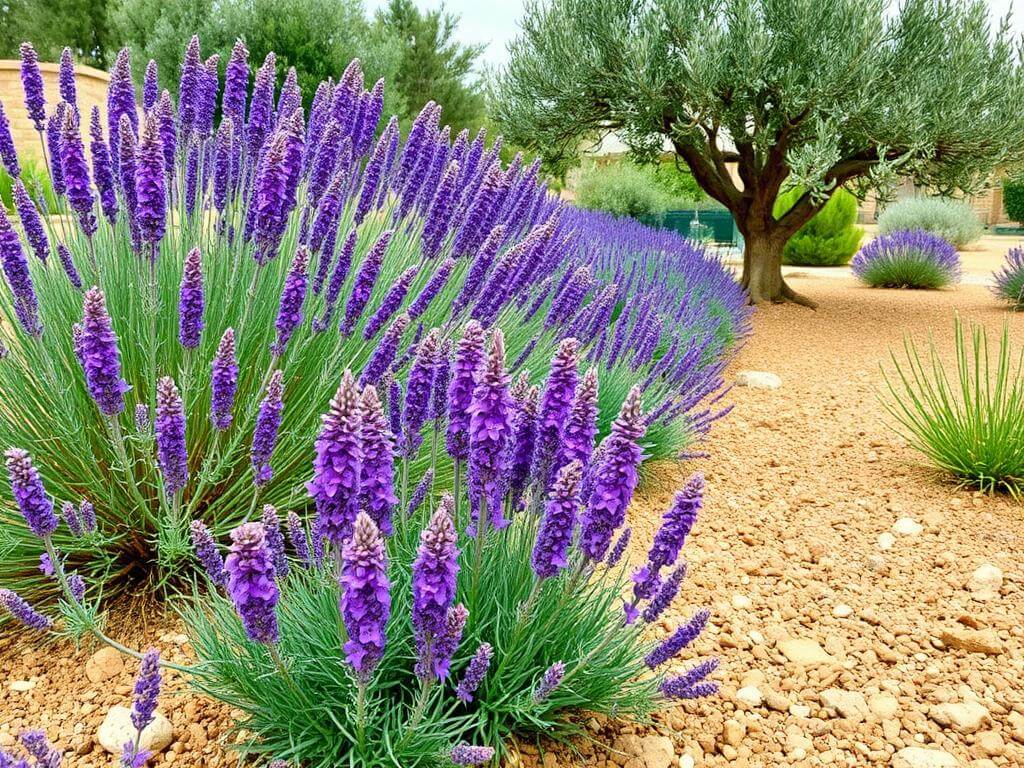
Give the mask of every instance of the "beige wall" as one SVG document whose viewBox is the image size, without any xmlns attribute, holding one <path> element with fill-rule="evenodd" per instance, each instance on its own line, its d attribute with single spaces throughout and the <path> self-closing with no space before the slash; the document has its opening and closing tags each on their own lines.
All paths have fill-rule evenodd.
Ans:
<svg viewBox="0 0 1024 768">
<path fill-rule="evenodd" d="M 0 101 L 10 122 L 15 146 L 19 156 L 23 160 L 31 158 L 40 161 L 42 157 L 42 149 L 38 134 L 27 113 L 20 75 L 20 60 L 0 60 Z M 78 106 L 83 116 L 83 138 L 88 148 L 88 117 L 94 105 L 98 106 L 105 125 L 106 109 L 106 93 L 109 80 L 109 74 L 93 68 L 79 65 L 76 69 L 76 86 Z M 58 82 L 60 66 L 50 63 L 40 63 L 48 114 L 52 114 L 53 109 L 60 99 Z"/>
</svg>

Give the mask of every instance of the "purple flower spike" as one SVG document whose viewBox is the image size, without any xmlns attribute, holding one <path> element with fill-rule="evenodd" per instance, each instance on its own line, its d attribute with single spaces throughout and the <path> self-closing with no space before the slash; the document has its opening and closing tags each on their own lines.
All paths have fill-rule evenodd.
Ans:
<svg viewBox="0 0 1024 768">
<path fill-rule="evenodd" d="M 434 474 L 433 469 L 428 469 L 423 476 L 411 495 L 407 506 L 406 513 L 407 517 L 412 518 L 426 499 L 427 494 L 433 486 Z"/>
<path fill-rule="evenodd" d="M 248 146 L 248 156 L 253 159 L 259 157 L 268 133 L 272 126 L 273 120 L 276 55 L 270 51 L 256 74 L 245 132 Z"/>
<path fill-rule="evenodd" d="M 359 507 L 360 481 L 363 453 L 361 442 L 361 411 L 359 407 L 359 394 L 351 371 L 346 370 L 336 393 L 330 403 L 329 411 L 322 416 L 322 428 L 315 445 L 314 475 L 306 488 L 316 503 L 317 515 L 316 531 L 338 548 L 350 536 Z"/>
<path fill-rule="evenodd" d="M 296 512 L 290 511 L 287 517 L 287 524 L 288 536 L 293 549 L 301 564 L 308 569 L 312 563 L 312 553 L 309 539 L 304 525 Z"/>
<path fill-rule="evenodd" d="M 17 318 L 24 331 L 31 336 L 39 336 L 42 332 L 37 298 L 26 258 L 18 234 L 14 229 L 3 207 L 0 205 L 0 264 L 14 299 Z"/>
<path fill-rule="evenodd" d="M 134 417 L 134 424 L 136 431 L 140 434 L 144 434 L 148 433 L 150 425 L 149 413 L 149 409 L 146 404 L 140 403 L 135 406 Z"/>
<path fill-rule="evenodd" d="M 379 276 L 385 255 L 393 233 L 390 229 L 381 234 L 363 261 L 355 277 L 352 291 L 345 308 L 345 315 L 341 323 L 340 330 L 343 335 L 348 335 L 352 333 L 370 298 L 375 284 Z"/>
<path fill-rule="evenodd" d="M 687 623 L 681 626 L 670 636 L 659 645 L 646 657 L 645 662 L 649 668 L 654 669 L 670 660 L 697 638 L 707 624 L 710 614 L 708 610 L 701 610 L 696 613 Z"/>
<path fill-rule="evenodd" d="M 13 497 L 30 530 L 40 538 L 46 538 L 55 531 L 59 524 L 52 501 L 47 495 L 39 474 L 27 452 L 18 448 L 10 448 L 5 453 L 7 470 Z"/>
<path fill-rule="evenodd" d="M 703 502 L 704 479 L 702 474 L 697 473 L 692 476 L 683 489 L 676 494 L 672 505 L 664 515 L 651 547 L 646 564 L 633 574 L 635 601 L 652 597 L 660 582 L 660 573 L 662 568 L 673 565 L 677 559 L 687 536 L 692 528 Z"/>
<path fill-rule="evenodd" d="M 415 319 L 420 317 L 445 285 L 455 266 L 455 260 L 449 257 L 440 265 L 423 288 L 419 295 L 411 303 L 408 310 L 411 319 Z"/>
<path fill-rule="evenodd" d="M 45 135 L 47 153 L 50 158 L 50 172 L 52 185 L 55 195 L 62 196 L 66 193 L 66 188 L 61 155 L 61 134 L 65 109 L 65 104 L 61 102 L 47 121 Z"/>
<path fill-rule="evenodd" d="M 62 243 L 58 243 L 57 249 L 60 262 L 70 282 L 76 290 L 81 290 L 83 285 L 79 274 L 75 266 L 70 250 Z"/>
<path fill-rule="evenodd" d="M 393 321 L 378 343 L 370 359 L 367 363 L 359 379 L 360 386 L 375 385 L 381 382 L 385 374 L 395 361 L 401 337 L 409 324 L 409 314 L 403 313 Z"/>
<path fill-rule="evenodd" d="M 58 83 L 59 87 L 59 93 L 62 100 L 77 109 L 76 89 L 75 80 L 75 67 L 71 49 L 68 47 L 64 47 L 60 58 Z"/>
<path fill-rule="evenodd" d="M 153 722 L 160 690 L 161 680 L 159 661 L 159 652 L 154 649 L 149 649 L 145 653 L 141 662 L 140 670 L 134 685 L 134 693 L 131 720 L 136 729 L 140 732 Z"/>
<path fill-rule="evenodd" d="M 247 636 L 255 643 L 275 644 L 280 637 L 275 609 L 280 595 L 275 580 L 275 570 L 272 556 L 267 546 L 263 523 L 252 522 L 241 525 L 231 532 L 232 544 L 225 565 L 228 575 L 228 592 L 242 621 Z"/>
<path fill-rule="evenodd" d="M 645 609 L 642 615 L 645 622 L 651 624 L 658 620 L 664 611 L 676 597 L 681 584 L 686 574 L 686 566 L 684 562 L 677 567 L 672 572 L 660 585 L 657 592 Z M 627 615 L 631 612 L 627 608 Z"/>
<path fill-rule="evenodd" d="M 42 132 L 46 123 L 44 85 L 38 62 L 38 56 L 31 43 L 23 42 L 20 46 L 21 70 L 21 77 L 24 93 L 26 110 L 30 119 L 38 132 Z"/>
<path fill-rule="evenodd" d="M 391 609 L 390 586 L 387 575 L 387 561 L 384 540 L 370 516 L 360 512 L 354 523 L 352 537 L 344 546 L 342 558 L 341 586 L 343 590 L 340 605 L 342 616 L 349 638 L 344 647 L 347 659 L 363 684 L 367 682 L 383 656 L 386 640 L 386 627 Z"/>
<path fill-rule="evenodd" d="M 491 349 L 478 379 L 468 411 L 470 416 L 469 435 L 470 452 L 468 465 L 469 491 L 473 524 L 469 532 L 474 536 L 485 531 L 489 524 L 499 530 L 509 525 L 503 514 L 504 480 L 508 449 L 512 434 L 512 416 L 514 404 L 508 390 L 509 376 L 505 367 L 505 352 L 503 332 L 497 328 L 492 334 Z M 486 511 L 486 516 L 481 516 L 481 511 Z"/>
<path fill-rule="evenodd" d="M 93 106 L 90 118 L 90 150 L 92 157 L 94 179 L 99 195 L 101 208 L 105 217 L 113 224 L 118 211 L 118 202 L 116 192 L 116 186 L 111 163 L 110 149 L 103 137 L 98 106 Z"/>
<path fill-rule="evenodd" d="M 61 507 L 61 517 L 74 537 L 78 537 L 82 536 L 83 532 L 82 522 L 76 508 L 72 502 L 66 500 Z"/>
<path fill-rule="evenodd" d="M 193 35 L 186 48 L 181 66 L 181 74 L 179 86 L 179 97 L 178 101 L 182 136 L 186 142 L 194 129 L 201 96 L 202 78 L 202 66 L 200 41 L 197 35 Z"/>
<path fill-rule="evenodd" d="M 645 431 L 645 420 L 642 410 L 642 396 L 639 387 L 634 387 L 629 393 L 618 416 L 612 424 L 611 432 L 604 442 L 601 458 L 593 472 L 591 494 L 583 517 L 580 547 L 594 563 L 603 559 L 616 529 L 621 526 L 637 483 L 637 471 L 643 454 L 638 443 Z"/>
<path fill-rule="evenodd" d="M 130 133 L 133 141 L 138 134 L 138 113 L 131 69 L 130 52 L 129 48 L 122 48 L 117 55 L 111 74 L 107 97 L 107 114 L 109 138 L 112 149 L 120 147 L 124 133 Z M 124 119 L 128 119 L 129 126 L 127 130 L 122 125 Z M 117 173 L 119 158 L 114 160 L 114 169 Z"/>
<path fill-rule="evenodd" d="M 224 565 L 224 561 L 217 547 L 215 540 L 207 527 L 199 520 L 193 520 L 190 525 L 190 537 L 196 557 L 212 582 L 218 586 L 227 586 L 227 575 Z"/>
<path fill-rule="evenodd" d="M 538 579 L 552 578 L 569 565 L 567 557 L 575 529 L 579 504 L 579 495 L 582 478 L 582 465 L 575 460 L 560 470 L 549 494 L 543 518 L 538 532 L 531 563 L 534 571 Z"/>
<path fill-rule="evenodd" d="M 97 528 L 97 520 L 93 504 L 86 499 L 82 499 L 79 508 L 79 514 L 82 521 L 83 529 L 86 534 L 94 533 Z"/>
<path fill-rule="evenodd" d="M 251 460 L 254 471 L 254 483 L 258 486 L 266 484 L 273 476 L 270 460 L 277 441 L 283 407 L 283 371 L 275 370 L 267 384 L 265 396 L 260 405 L 253 435 L 251 451 Z"/>
<path fill-rule="evenodd" d="M 417 347 L 415 358 L 408 375 L 404 415 L 404 447 L 407 455 L 414 455 L 422 440 L 421 430 L 427 420 L 436 367 L 440 334 L 439 329 L 432 329 Z"/>
<path fill-rule="evenodd" d="M 236 141 L 241 139 L 245 122 L 245 111 L 249 77 L 249 67 L 248 63 L 249 51 L 241 40 L 235 41 L 225 72 L 225 82 L 222 100 L 222 110 L 224 114 L 236 128 Z"/>
<path fill-rule="evenodd" d="M 476 766 L 481 765 L 492 760 L 495 754 L 494 748 L 485 746 L 475 746 L 463 743 L 456 746 L 451 750 L 450 757 L 453 764 L 457 766 Z"/>
<path fill-rule="evenodd" d="M 562 447 L 562 433 L 570 414 L 578 380 L 577 366 L 578 362 L 579 342 L 572 337 L 563 340 L 551 361 L 551 369 L 541 399 L 538 420 L 538 440 L 534 474 L 537 482 L 546 487 L 550 485 L 558 468 L 555 464 Z"/>
<path fill-rule="evenodd" d="M 470 661 L 463 676 L 456 689 L 456 697 L 465 703 L 473 702 L 475 692 L 483 681 L 489 668 L 493 653 L 491 645 L 487 643 L 482 643 Z"/>
<path fill-rule="evenodd" d="M 0 160 L 11 177 L 18 177 L 20 174 L 20 167 L 11 131 L 9 120 L 6 114 L 2 103 L 0 103 Z"/>
<path fill-rule="evenodd" d="M 167 495 L 172 496 L 185 487 L 188 479 L 188 463 L 185 430 L 186 423 L 183 403 L 178 389 L 172 377 L 163 377 L 157 382 L 156 399 L 156 415 L 154 423 L 157 451 L 157 458 Z"/>
<path fill-rule="evenodd" d="M 124 410 L 124 395 L 130 388 L 120 376 L 121 370 L 117 338 L 114 333 L 106 308 L 104 295 L 100 289 L 94 286 L 85 293 L 83 304 L 83 319 L 81 325 L 81 337 L 79 341 L 80 358 L 85 373 L 87 386 L 100 411 L 108 416 L 115 416 Z"/>
<path fill-rule="evenodd" d="M 392 535 L 392 512 L 398 500 L 393 487 L 395 453 L 394 438 L 389 429 L 381 401 L 374 386 L 366 386 L 362 393 L 359 405 L 361 413 L 361 436 L 363 456 L 360 481 L 360 506 L 371 518 L 384 535 Z"/>
<path fill-rule="evenodd" d="M 631 539 L 631 528 L 627 527 L 619 536 L 615 544 L 610 551 L 606 560 L 606 567 L 613 568 L 617 566 L 621 560 Z"/>
<path fill-rule="evenodd" d="M 263 506 L 262 521 L 264 527 L 266 544 L 271 554 L 275 569 L 275 573 L 278 578 L 283 578 L 287 576 L 289 571 L 289 564 L 285 548 L 285 541 L 281 529 L 281 523 L 276 508 L 272 505 L 268 504 Z"/>
<path fill-rule="evenodd" d="M 169 93 L 165 88 L 161 95 L 154 112 L 158 122 L 163 151 L 165 170 L 169 173 L 173 172 L 177 147 L 177 138 L 174 109 Z"/>
<path fill-rule="evenodd" d="M 163 239 L 166 223 L 166 200 L 163 146 L 157 118 L 151 115 L 145 122 L 137 151 L 135 182 L 136 208 L 135 215 L 143 242 L 154 246 Z"/>
<path fill-rule="evenodd" d="M 155 60 L 150 59 L 147 64 L 144 74 L 143 87 L 142 91 L 143 95 L 143 109 L 147 112 L 153 109 L 157 102 L 160 94 L 158 79 L 158 66 Z"/>
<path fill-rule="evenodd" d="M 534 460 L 537 429 L 537 418 L 539 398 L 539 391 L 536 386 L 528 387 L 521 397 L 515 397 L 517 405 L 513 423 L 513 436 L 512 454 L 509 466 L 509 486 L 514 506 L 518 504 L 524 492 L 531 482 L 531 473 Z"/>
<path fill-rule="evenodd" d="M 568 418 L 564 426 L 561 447 L 561 456 L 558 463 L 563 465 L 572 461 L 579 461 L 584 468 L 589 464 L 593 451 L 594 441 L 597 433 L 598 391 L 598 379 L 596 369 L 592 368 L 587 371 L 576 392 Z"/>
<path fill-rule="evenodd" d="M 453 374 L 448 394 L 448 424 L 446 438 L 446 443 L 449 454 L 456 460 L 466 460 L 469 455 L 469 434 L 470 418 L 468 410 L 471 402 L 477 374 L 482 367 L 484 359 L 485 333 L 481 325 L 472 319 L 465 327 L 456 350 Z"/>
<path fill-rule="evenodd" d="M 213 203 L 216 209 L 223 214 L 226 207 L 230 190 L 233 186 L 233 169 L 236 154 L 233 124 L 231 118 L 225 117 L 217 130 L 214 155 Z"/>
<path fill-rule="evenodd" d="M 15 179 L 12 188 L 12 197 L 27 240 L 35 256 L 44 264 L 50 253 L 50 244 L 40 214 L 20 179 Z"/>
<path fill-rule="evenodd" d="M 183 347 L 190 349 L 198 347 L 204 325 L 203 316 L 205 304 L 203 282 L 201 251 L 196 246 L 185 257 L 181 282 L 178 310 L 179 316 L 179 341 Z"/>
<path fill-rule="evenodd" d="M 404 300 L 410 285 L 419 271 L 419 267 L 415 265 L 410 267 L 399 276 L 382 300 L 380 305 L 364 326 L 362 337 L 368 341 L 373 338 L 395 313 L 401 305 Z"/>
<path fill-rule="evenodd" d="M 683 700 L 699 698 L 714 694 L 717 690 L 717 684 L 710 682 L 704 682 L 705 678 L 717 669 L 719 663 L 717 658 L 713 658 L 696 665 L 682 675 L 664 680 L 660 687 L 660 691 L 666 698 Z"/>
<path fill-rule="evenodd" d="M 60 768 L 62 760 L 62 754 L 51 746 L 42 730 L 23 731 L 19 736 L 22 745 L 35 761 L 36 768 Z"/>
<path fill-rule="evenodd" d="M 238 367 L 236 356 L 234 330 L 228 327 L 224 333 L 219 343 L 211 368 L 211 421 L 216 429 L 225 430 L 229 428 L 233 419 L 232 412 L 237 389 Z"/>
<path fill-rule="evenodd" d="M 282 355 L 290 339 L 303 320 L 302 308 L 306 298 L 309 283 L 307 273 L 309 258 L 309 252 L 304 246 L 300 246 L 295 253 L 290 270 L 285 281 L 280 298 L 278 314 L 275 323 L 277 334 L 276 342 L 272 346 L 272 352 L 277 358 Z"/>
<path fill-rule="evenodd" d="M 447 660 L 438 658 L 435 649 L 438 638 L 446 632 L 449 612 L 456 596 L 459 552 L 456 533 L 452 516 L 453 501 L 450 494 L 446 494 L 420 536 L 420 543 L 412 569 L 412 584 L 413 598 L 412 621 L 420 657 L 418 673 L 422 677 L 429 673 L 438 678 L 444 677 L 437 661 L 446 664 Z"/>
<path fill-rule="evenodd" d="M 49 630 L 52 626 L 52 619 L 38 612 L 17 594 L 9 589 L 0 588 L 0 605 L 15 619 L 28 628 L 38 630 Z"/>
<path fill-rule="evenodd" d="M 541 679 L 537 684 L 533 693 L 533 698 L 536 703 L 543 703 L 561 683 L 565 673 L 565 664 L 559 661 L 554 663 L 546 670 Z"/>
<path fill-rule="evenodd" d="M 59 161 L 62 165 L 67 199 L 70 206 L 78 215 L 79 221 L 86 236 L 90 237 L 96 232 L 96 222 L 92 211 L 94 200 L 84 146 L 80 135 L 77 114 L 69 108 L 65 111 L 61 127 L 60 156 Z"/>
<path fill-rule="evenodd" d="M 432 676 L 440 681 L 446 679 L 450 671 L 451 661 L 459 647 L 468 618 L 469 612 L 462 603 L 448 609 L 445 630 L 433 639 L 430 650 L 429 666 L 422 661 L 416 665 L 416 674 L 420 677 Z"/>
</svg>

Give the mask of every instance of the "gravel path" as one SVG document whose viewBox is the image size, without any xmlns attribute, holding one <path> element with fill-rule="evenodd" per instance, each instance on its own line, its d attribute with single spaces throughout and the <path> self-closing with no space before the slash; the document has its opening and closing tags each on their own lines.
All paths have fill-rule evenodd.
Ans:
<svg viewBox="0 0 1024 768">
<path fill-rule="evenodd" d="M 528 743 L 509 765 L 681 768 L 696 765 L 770 768 L 774 766 L 1024 766 L 1024 576 L 1024 506 L 955 489 L 938 478 L 886 427 L 875 393 L 880 381 L 879 365 L 907 331 L 918 339 L 933 331 L 948 357 L 953 308 L 997 332 L 1007 316 L 979 285 L 931 293 L 876 291 L 857 287 L 848 279 L 795 277 L 793 286 L 822 303 L 818 313 L 788 306 L 762 308 L 755 317 L 755 333 L 731 370 L 770 371 L 782 377 L 781 389 L 734 388 L 727 398 L 736 409 L 713 429 L 708 461 L 658 465 L 630 514 L 635 532 L 631 558 L 642 560 L 660 514 L 691 471 L 701 469 L 709 481 L 706 508 L 685 551 L 691 569 L 681 597 L 657 632 L 665 635 L 702 605 L 713 609 L 712 625 L 679 668 L 709 654 L 721 657 L 719 697 L 671 709 L 648 728 L 592 718 L 586 724 L 597 742 L 615 745 L 612 752 L 582 742 L 575 753 L 556 748 L 541 755 Z M 38 648 L 0 639 L 0 749 L 22 728 L 40 725 L 70 753 L 64 768 L 99 768 L 113 763 L 92 738 L 108 707 L 128 702 L 135 663 L 86 666 L 89 653 L 62 646 Z M 153 765 L 218 766 L 235 762 L 217 741 L 227 737 L 227 708 L 185 694 L 162 702 L 175 731 L 171 745 Z M 184 655 L 179 628 L 164 618 L 145 637 L 172 657 Z M 1024 347 L 1024 316 L 1009 317 L 1016 344 Z"/>
</svg>

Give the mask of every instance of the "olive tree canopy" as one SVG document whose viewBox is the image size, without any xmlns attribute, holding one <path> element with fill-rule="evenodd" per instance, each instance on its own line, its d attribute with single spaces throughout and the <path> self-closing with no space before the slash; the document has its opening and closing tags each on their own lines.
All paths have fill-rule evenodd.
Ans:
<svg viewBox="0 0 1024 768">
<path fill-rule="evenodd" d="M 753 302 L 794 300 L 814 305 L 788 288 L 780 271 L 785 242 L 843 185 L 861 197 L 873 188 L 884 197 L 902 176 L 943 193 L 970 192 L 985 184 L 995 166 L 1014 167 L 1024 159 L 1024 89 L 1019 50 L 1004 24 L 992 24 L 983 2 L 963 0 L 907 0 L 898 7 L 878 0 L 535 0 L 527 5 L 521 36 L 510 46 L 510 61 L 496 83 L 496 114 L 510 139 L 556 159 L 577 154 L 583 137 L 614 129 L 640 159 L 657 156 L 667 141 L 707 193 L 730 210 L 745 241 L 743 280 Z M 776 220 L 772 212 L 779 192 L 796 185 L 806 190 L 794 206 Z"/>
</svg>

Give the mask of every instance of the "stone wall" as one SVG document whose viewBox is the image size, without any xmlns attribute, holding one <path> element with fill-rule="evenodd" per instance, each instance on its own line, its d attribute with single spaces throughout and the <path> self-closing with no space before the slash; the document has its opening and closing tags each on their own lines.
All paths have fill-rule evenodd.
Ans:
<svg viewBox="0 0 1024 768">
<path fill-rule="evenodd" d="M 37 133 L 27 114 L 20 75 L 20 60 L 0 60 L 0 99 L 10 122 L 14 141 L 19 157 L 25 160 L 31 159 L 42 161 L 42 147 Z M 75 70 L 76 78 L 77 103 L 84 117 L 83 124 L 84 140 L 87 146 L 88 117 L 94 105 L 98 106 L 105 125 L 106 111 L 106 93 L 109 80 L 108 74 L 92 67 L 78 65 Z M 43 77 L 48 116 L 52 112 L 59 99 L 59 64 L 40 63 L 40 69 Z"/>
</svg>

